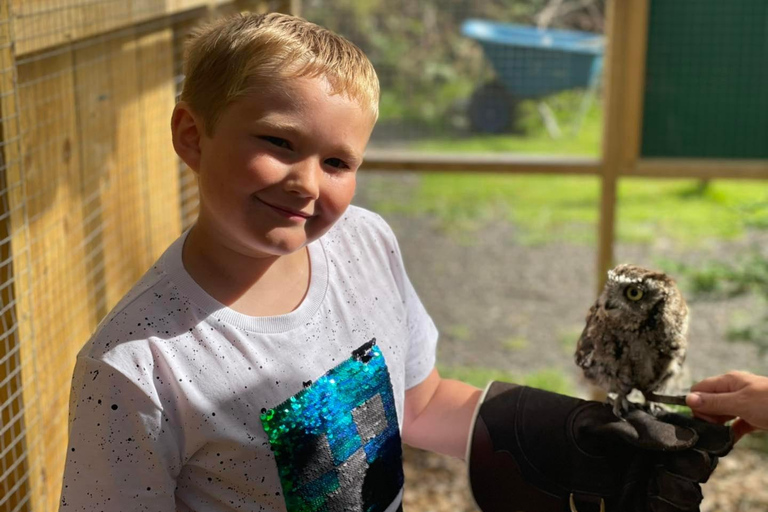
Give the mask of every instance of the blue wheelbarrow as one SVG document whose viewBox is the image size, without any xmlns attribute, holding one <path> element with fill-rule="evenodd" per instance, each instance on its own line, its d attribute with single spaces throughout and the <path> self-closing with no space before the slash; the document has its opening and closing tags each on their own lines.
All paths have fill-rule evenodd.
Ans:
<svg viewBox="0 0 768 512">
<path fill-rule="evenodd" d="M 462 24 L 461 31 L 463 35 L 479 42 L 486 57 L 495 71 L 496 79 L 477 88 L 472 95 L 468 108 L 469 123 L 474 131 L 485 133 L 500 133 L 510 130 L 513 124 L 515 108 L 519 101 L 526 99 L 538 99 L 540 112 L 551 136 L 558 137 L 560 131 L 553 113 L 543 100 L 549 94 L 584 87 L 587 91 L 577 116 L 575 130 L 579 127 L 594 98 L 602 70 L 604 40 L 602 36 L 587 32 L 553 29 L 541 29 L 536 27 L 469 19 Z"/>
</svg>

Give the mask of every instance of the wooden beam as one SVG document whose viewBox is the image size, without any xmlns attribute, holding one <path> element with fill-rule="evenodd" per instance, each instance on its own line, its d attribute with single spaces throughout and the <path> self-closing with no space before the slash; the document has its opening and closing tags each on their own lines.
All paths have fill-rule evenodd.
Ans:
<svg viewBox="0 0 768 512">
<path fill-rule="evenodd" d="M 233 3 L 233 0 L 107 0 L 101 2 L 84 2 L 80 0 L 5 0 L 11 2 L 15 26 L 15 52 L 17 57 L 24 56 L 141 23 L 205 7 L 213 7 Z"/>
<path fill-rule="evenodd" d="M 380 150 L 375 150 L 367 154 L 361 170 L 366 171 L 449 172 L 529 174 L 603 175 L 603 166 L 597 159 L 580 158 L 529 157 L 510 154 L 457 154 L 448 156 L 441 154 L 395 152 Z M 637 161 L 630 165 L 616 169 L 615 178 L 625 177 L 717 179 L 768 179 L 768 161 L 759 160 L 687 159 L 646 158 Z"/>
<path fill-rule="evenodd" d="M 603 161 L 605 165 L 601 178 L 600 212 L 598 226 L 598 253 L 596 269 L 597 275 L 596 283 L 598 294 L 605 284 L 605 273 L 612 263 L 618 169 L 620 168 L 621 148 L 620 144 L 621 138 L 618 132 L 622 126 L 621 110 L 622 90 L 624 78 L 623 55 L 626 50 L 626 42 L 623 32 L 623 27 L 626 23 L 626 11 L 617 0 L 609 0 L 606 5 L 606 29 L 605 74 L 603 150 Z"/>
<path fill-rule="evenodd" d="M 603 287 L 607 271 L 613 264 L 613 252 L 617 190 L 618 179 L 623 169 L 633 168 L 639 154 L 641 130 L 644 64 L 649 4 L 647 0 L 634 0 L 630 2 L 612 0 L 607 3 L 607 21 L 606 28 L 608 45 L 606 55 L 605 119 L 603 143 L 603 159 L 597 271 L 597 285 L 599 291 Z"/>
<path fill-rule="evenodd" d="M 509 173 L 522 174 L 526 173 L 580 175 L 598 175 L 601 170 L 600 162 L 596 159 L 587 157 L 581 158 L 528 157 L 514 154 L 476 154 L 468 153 L 454 154 L 393 151 L 389 150 L 371 150 L 366 153 L 362 170 L 457 172 Z"/>
<path fill-rule="evenodd" d="M 645 88 L 646 61 L 649 15 L 650 4 L 648 0 L 637 0 L 629 2 L 623 2 L 628 12 L 627 24 L 623 26 L 626 31 L 625 40 L 626 47 L 620 65 L 625 66 L 621 116 L 623 121 L 620 151 L 622 167 L 633 165 L 640 157 L 642 138 L 643 112 Z M 614 139 L 612 142 L 619 142 Z"/>
<path fill-rule="evenodd" d="M 705 159 L 642 159 L 635 164 L 623 170 L 622 175 L 627 176 L 657 178 L 685 178 L 708 179 L 768 179 L 768 160 L 727 160 Z"/>
</svg>

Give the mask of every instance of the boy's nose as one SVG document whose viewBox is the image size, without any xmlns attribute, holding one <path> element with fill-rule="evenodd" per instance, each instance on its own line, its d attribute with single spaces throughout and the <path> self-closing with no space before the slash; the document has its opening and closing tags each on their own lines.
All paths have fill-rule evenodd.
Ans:
<svg viewBox="0 0 768 512">
<path fill-rule="evenodd" d="M 286 189 L 291 193 L 309 199 L 318 199 L 320 182 L 322 178 L 322 169 L 319 163 L 309 159 L 298 163 L 293 166 L 289 175 L 286 180 Z"/>
</svg>

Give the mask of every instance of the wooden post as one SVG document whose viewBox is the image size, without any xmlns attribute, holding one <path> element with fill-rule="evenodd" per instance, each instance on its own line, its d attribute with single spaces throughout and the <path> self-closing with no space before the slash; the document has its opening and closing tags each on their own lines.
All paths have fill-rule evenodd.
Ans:
<svg viewBox="0 0 768 512">
<path fill-rule="evenodd" d="M 634 167 L 639 157 L 642 128 L 642 106 L 644 86 L 645 58 L 649 4 L 648 0 L 635 0 L 629 1 L 613 0 L 607 3 L 607 23 L 606 28 L 608 44 L 606 55 L 606 86 L 601 197 L 597 270 L 597 286 L 600 291 L 605 283 L 607 270 L 613 265 L 613 249 L 615 237 L 615 219 L 618 181 L 619 175 Z"/>
<path fill-rule="evenodd" d="M 648 0 L 612 0 L 607 3 L 607 16 L 606 33 L 608 44 L 606 55 L 605 108 L 598 252 L 597 265 L 597 294 L 601 291 L 605 283 L 607 271 L 613 265 L 615 233 L 615 225 L 618 179 L 624 170 L 634 166 L 639 156 L 642 115 L 642 95 L 644 88 L 643 81 L 648 12 Z M 592 399 L 603 400 L 607 397 L 604 390 L 591 385 L 590 394 Z"/>
</svg>

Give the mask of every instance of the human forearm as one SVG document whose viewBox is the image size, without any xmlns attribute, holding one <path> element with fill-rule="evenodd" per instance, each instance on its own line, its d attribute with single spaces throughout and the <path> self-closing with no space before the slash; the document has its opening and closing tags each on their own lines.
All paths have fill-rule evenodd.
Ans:
<svg viewBox="0 0 768 512">
<path fill-rule="evenodd" d="M 406 393 L 406 412 L 403 430 L 403 440 L 406 444 L 419 448 L 464 459 L 466 452 L 466 446 L 473 418 L 482 390 L 459 381 L 441 378 L 435 369 L 430 376 L 420 385 Z"/>
</svg>

